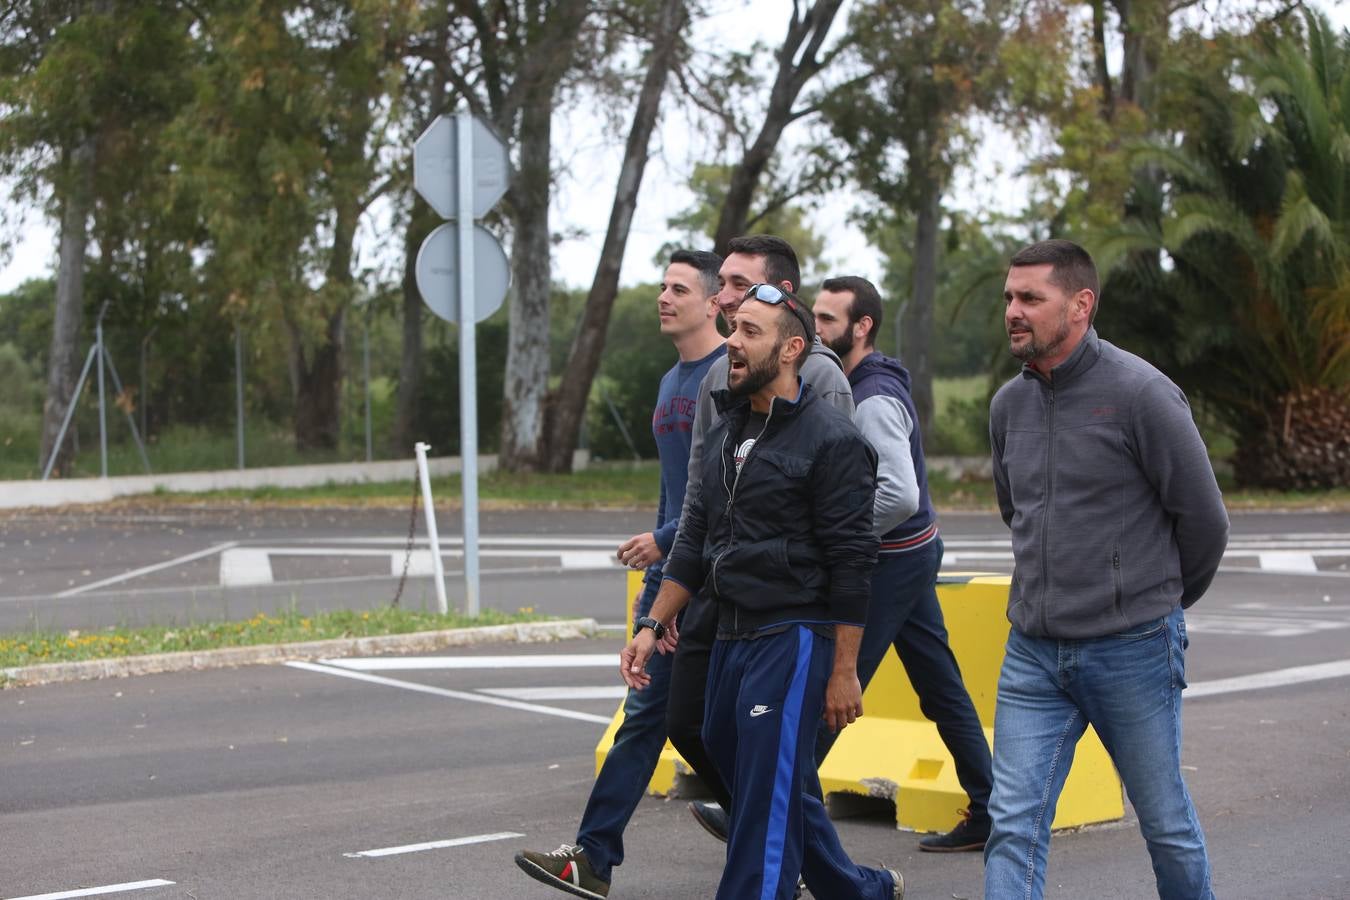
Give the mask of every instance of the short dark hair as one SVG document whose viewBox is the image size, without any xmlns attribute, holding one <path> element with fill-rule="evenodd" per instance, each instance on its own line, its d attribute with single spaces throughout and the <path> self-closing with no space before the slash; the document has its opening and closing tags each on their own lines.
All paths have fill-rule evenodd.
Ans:
<svg viewBox="0 0 1350 900">
<path fill-rule="evenodd" d="M 765 281 L 777 286 L 786 281 L 791 291 L 799 291 L 801 282 L 800 267 L 797 255 L 790 244 L 783 238 L 771 235 L 748 235 L 734 238 L 727 244 L 727 255 L 738 253 L 763 258 L 765 270 Z"/>
<path fill-rule="evenodd" d="M 1094 319 L 1100 303 L 1100 281 L 1094 262 L 1086 250 L 1072 241 L 1061 239 L 1053 239 L 1035 243 L 1019 250 L 1010 260 L 1010 268 L 1030 266 L 1048 265 L 1052 267 L 1050 282 L 1071 295 L 1083 290 L 1091 290 L 1094 300 L 1089 322 Z"/>
<path fill-rule="evenodd" d="M 823 290 L 841 293 L 851 293 L 853 297 L 849 312 L 849 327 L 855 324 L 865 316 L 870 317 L 873 323 L 864 338 L 864 347 L 869 349 L 875 347 L 875 337 L 882 325 L 883 309 L 878 289 L 868 280 L 859 276 L 840 276 L 826 279 L 821 286 Z"/>
<path fill-rule="evenodd" d="M 710 297 L 718 293 L 720 288 L 719 273 L 723 261 L 722 257 L 711 251 L 679 249 L 671 253 L 668 264 L 679 263 L 689 265 L 698 271 L 700 280 L 705 293 L 705 297 Z"/>
<path fill-rule="evenodd" d="M 787 302 L 774 304 L 778 317 L 777 327 L 781 341 L 785 341 L 793 337 L 801 337 L 805 343 L 803 349 L 797 358 L 795 368 L 799 372 L 815 340 L 814 328 L 807 325 L 811 315 L 809 309 L 791 291 L 783 291 L 788 300 L 796 305 L 803 315 L 799 315 L 790 308 Z"/>
</svg>

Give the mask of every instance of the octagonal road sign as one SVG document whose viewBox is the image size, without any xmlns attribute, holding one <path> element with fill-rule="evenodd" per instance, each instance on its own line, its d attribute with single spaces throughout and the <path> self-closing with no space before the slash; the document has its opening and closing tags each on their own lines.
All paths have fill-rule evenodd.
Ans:
<svg viewBox="0 0 1350 900">
<path fill-rule="evenodd" d="M 415 280 L 424 302 L 440 318 L 453 323 L 460 320 L 459 254 L 456 223 L 444 223 L 432 231 L 421 245 L 415 264 Z M 510 273 L 507 259 L 497 239 L 483 227 L 475 224 L 473 237 L 474 257 L 474 321 L 484 321 L 500 308 L 510 283 Z"/>
<path fill-rule="evenodd" d="M 438 117 L 414 143 L 414 185 L 417 191 L 442 218 L 453 219 L 458 215 L 458 194 L 456 118 L 442 115 Z M 506 146 L 491 128 L 477 116 L 472 118 L 472 133 L 474 190 L 472 200 L 474 218 L 482 217 L 502 198 L 509 183 L 510 170 Z"/>
</svg>

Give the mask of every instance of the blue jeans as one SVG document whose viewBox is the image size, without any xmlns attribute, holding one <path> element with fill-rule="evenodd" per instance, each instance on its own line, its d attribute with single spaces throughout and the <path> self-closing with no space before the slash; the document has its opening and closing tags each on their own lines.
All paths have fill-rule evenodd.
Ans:
<svg viewBox="0 0 1350 900">
<path fill-rule="evenodd" d="M 623 833 L 649 783 L 667 738 L 666 715 L 673 655 L 655 653 L 645 667 L 652 680 L 643 691 L 629 689 L 624 705 L 624 720 L 615 735 L 613 744 L 594 783 L 580 824 L 576 843 L 583 848 L 595 874 L 607 882 L 612 880 L 612 868 L 623 862 Z M 660 582 L 646 582 L 638 605 L 637 616 L 648 615 Z"/>
<path fill-rule="evenodd" d="M 935 586 L 944 550 L 941 538 L 907 553 L 880 556 L 872 574 L 872 592 L 857 662 L 859 681 L 865 689 L 893 645 L 917 696 L 922 713 L 934 723 L 953 760 L 958 780 L 969 797 L 969 813 L 976 824 L 985 822 L 992 783 L 990 750 L 980 721 L 950 646 Z M 822 763 L 837 737 L 822 720 L 818 727 L 815 749 L 816 763 Z"/>
<path fill-rule="evenodd" d="M 1111 757 L 1133 805 L 1152 860 L 1159 896 L 1168 900 L 1211 900 L 1211 872 L 1203 835 L 1181 772 L 1181 693 L 1185 685 L 1184 652 L 1188 644 L 1182 610 L 1108 637 L 1082 640 L 1060 640 L 1030 637 L 1014 629 L 1010 632 L 998 688 L 994 735 L 994 788 L 990 806 L 993 827 L 985 851 L 985 898 L 1039 898 L 1043 895 L 1051 822 L 1080 737 L 1091 723 Z"/>
</svg>

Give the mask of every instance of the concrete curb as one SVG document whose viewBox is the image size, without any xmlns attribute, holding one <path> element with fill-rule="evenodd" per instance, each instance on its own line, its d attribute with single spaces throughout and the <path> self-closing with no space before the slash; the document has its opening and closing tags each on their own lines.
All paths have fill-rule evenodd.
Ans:
<svg viewBox="0 0 1350 900">
<path fill-rule="evenodd" d="M 413 653 L 494 643 L 533 643 L 592 637 L 599 629 L 592 617 L 564 621 L 528 623 L 389 635 L 191 651 L 17 667 L 0 670 L 0 679 L 7 680 L 9 686 L 29 686 L 94 679 L 127 677 L 148 674 L 278 663 L 293 660 L 385 653 Z"/>
</svg>

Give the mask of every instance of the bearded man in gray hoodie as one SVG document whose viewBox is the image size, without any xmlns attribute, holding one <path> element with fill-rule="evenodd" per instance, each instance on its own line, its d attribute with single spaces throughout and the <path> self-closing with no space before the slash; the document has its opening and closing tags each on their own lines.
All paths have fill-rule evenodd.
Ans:
<svg viewBox="0 0 1350 900">
<path fill-rule="evenodd" d="M 1075 745 L 1089 724 L 1095 728 L 1123 781 L 1150 853 L 1160 898 L 1212 899 L 1211 872 L 1204 837 L 1181 772 L 1181 702 L 1188 642 L 1183 611 L 1206 593 L 1226 548 L 1229 522 L 1208 456 L 1183 392 L 1151 364 L 1100 339 L 1092 326 L 1100 289 L 1095 266 L 1086 251 L 1069 241 L 1053 240 L 1029 246 L 1013 256 L 1004 291 L 1005 323 L 1012 354 L 1024 363 L 1022 371 L 999 390 L 991 403 L 990 429 L 994 479 L 1002 517 L 1011 529 L 1015 566 L 1007 608 L 1011 626 L 998 688 L 993 757 L 992 829 L 985 850 L 985 898 L 1041 898 L 1055 806 L 1071 765 Z"/>
</svg>

